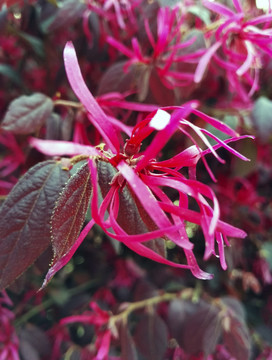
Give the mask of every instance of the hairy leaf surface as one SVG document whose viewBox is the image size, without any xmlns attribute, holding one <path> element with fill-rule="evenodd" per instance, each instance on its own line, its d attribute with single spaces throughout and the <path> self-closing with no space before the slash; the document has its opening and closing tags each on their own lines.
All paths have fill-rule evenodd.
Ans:
<svg viewBox="0 0 272 360">
<path fill-rule="evenodd" d="M 54 257 L 53 264 L 68 252 L 78 237 L 85 219 L 86 214 L 89 205 L 92 188 L 90 180 L 90 173 L 88 163 L 84 163 L 80 169 L 69 179 L 58 200 L 53 212 L 51 221 L 52 229 L 52 245 L 54 253 Z"/>
<path fill-rule="evenodd" d="M 1 126 L 5 130 L 10 131 L 16 134 L 29 134 L 34 132 L 42 126 L 45 122 L 52 112 L 53 108 L 53 101 L 48 97 L 43 94 L 39 93 L 35 93 L 27 97 L 24 95 L 17 98 L 11 102 L 8 109 Z"/>
<path fill-rule="evenodd" d="M 69 177 L 69 172 L 62 169 L 61 163 L 51 160 L 40 163 L 31 168 L 17 183 L 10 193 L 0 209 L 0 290 L 6 287 L 10 284 L 30 266 L 43 252 L 50 244 L 50 218 L 59 194 Z"/>
</svg>

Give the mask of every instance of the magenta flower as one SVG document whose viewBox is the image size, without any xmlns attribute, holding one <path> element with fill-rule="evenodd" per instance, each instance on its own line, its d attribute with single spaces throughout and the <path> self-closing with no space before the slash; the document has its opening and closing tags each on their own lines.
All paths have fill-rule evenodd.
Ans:
<svg viewBox="0 0 272 360">
<path fill-rule="evenodd" d="M 0 144 L 4 149 L 5 155 L 0 161 L 0 195 L 6 195 L 14 185 L 17 181 L 17 178 L 13 175 L 14 171 L 18 169 L 25 161 L 25 156 L 22 150 L 18 144 L 15 137 L 12 133 L 5 132 L 5 133 L 0 134 Z"/>
<path fill-rule="evenodd" d="M 179 7 L 169 8 L 164 6 L 158 10 L 157 19 L 157 32 L 154 37 L 148 19 L 144 18 L 144 25 L 146 34 L 149 44 L 142 43 L 140 44 L 137 38 L 133 37 L 131 41 L 131 48 L 127 47 L 123 43 L 110 36 L 107 37 L 107 42 L 114 47 L 121 53 L 129 58 L 123 69 L 126 71 L 133 65 L 137 65 L 143 69 L 143 82 L 148 83 L 153 69 L 155 70 L 164 86 L 168 88 L 172 89 L 178 86 L 186 86 L 193 82 L 193 73 L 178 71 L 176 68 L 176 64 L 197 59 L 205 52 L 202 49 L 192 53 L 180 55 L 181 50 L 190 46 L 195 42 L 196 37 L 193 37 L 186 41 L 182 41 L 182 35 L 181 27 L 184 23 L 184 17 L 181 13 Z M 142 94 L 139 95 L 139 98 L 144 100 L 147 92 L 144 85 L 147 85 L 142 83 Z"/>
<path fill-rule="evenodd" d="M 186 227 L 187 222 L 195 224 L 202 229 L 205 239 L 205 260 L 218 253 L 222 268 L 226 269 L 224 250 L 225 245 L 229 245 L 228 237 L 246 237 L 244 232 L 220 220 L 220 210 L 216 196 L 210 187 L 196 180 L 196 165 L 201 158 L 213 179 L 214 177 L 205 159 L 205 154 L 212 153 L 219 161 L 224 162 L 215 151 L 221 146 L 243 160 L 249 160 L 230 147 L 228 143 L 244 137 L 238 136 L 236 132 L 219 121 L 204 114 L 196 109 L 199 104 L 195 101 L 188 102 L 182 106 L 162 108 L 154 111 L 131 130 L 127 128 L 129 137 L 124 143 L 121 136 L 124 132 L 117 119 L 114 124 L 100 107 L 84 83 L 72 43 L 67 43 L 64 52 L 64 59 L 67 76 L 75 93 L 85 108 L 89 119 L 98 131 L 106 144 L 98 147 L 89 146 L 72 142 L 50 141 L 31 138 L 31 144 L 46 155 L 72 155 L 85 154 L 88 158 L 92 188 L 91 205 L 92 220 L 86 225 L 72 246 L 61 256 L 55 258 L 46 278 L 45 283 L 61 268 L 69 261 L 78 247 L 94 224 L 98 224 L 109 236 L 123 243 L 132 250 L 141 255 L 158 262 L 180 268 L 190 269 L 194 276 L 201 279 L 211 279 L 212 275 L 200 270 L 193 252 L 193 246 L 187 234 Z M 158 161 L 157 158 L 172 135 L 178 133 L 183 136 L 188 136 L 194 144 L 168 160 Z M 199 127 L 187 120 L 191 113 L 198 117 L 231 137 L 224 142 L 205 129 Z M 183 250 L 187 260 L 186 264 L 175 263 L 167 259 L 165 241 L 170 241 Z M 193 198 L 198 206 L 198 211 L 190 209 L 189 200 Z M 188 179 L 179 171 L 188 167 Z M 142 144 L 148 141 L 150 135 L 154 135 L 143 151 Z M 211 146 L 208 137 L 216 141 L 217 145 Z M 100 190 L 103 198 L 102 203 L 98 202 Z M 201 141 L 207 150 L 202 150 L 199 145 Z M 173 195 L 169 196 L 169 191 L 176 194 L 173 203 Z"/>
<path fill-rule="evenodd" d="M 92 312 L 88 311 L 81 315 L 75 315 L 65 318 L 60 321 L 60 324 L 63 325 L 71 324 L 77 322 L 84 324 L 94 325 L 95 329 L 96 339 L 95 344 L 95 348 L 97 351 L 96 355 L 91 359 L 97 360 L 101 360 L 108 359 L 108 356 L 110 347 L 111 339 L 113 335 L 108 325 L 110 318 L 110 314 L 99 307 L 95 302 L 91 302 L 90 305 Z"/>
<path fill-rule="evenodd" d="M 131 30 L 134 32 L 136 28 L 136 20 L 134 12 L 135 7 L 139 6 L 142 0 L 99 0 L 94 2 L 89 0 L 87 3 L 88 8 L 85 12 L 83 16 L 83 28 L 86 36 L 91 44 L 93 43 L 93 36 L 89 28 L 89 18 L 92 12 L 97 14 L 101 20 L 99 23 L 100 39 L 100 43 L 103 43 L 109 30 L 118 37 L 122 30 L 126 30 L 128 36 L 131 32 Z"/>
<path fill-rule="evenodd" d="M 252 18 L 251 13 L 245 13 L 239 0 L 233 0 L 233 4 L 236 12 L 222 4 L 213 1 L 203 0 L 203 5 L 212 11 L 218 14 L 218 21 L 214 22 L 219 26 L 215 26 L 215 30 L 207 33 L 208 40 L 211 44 L 201 58 L 197 67 L 194 79 L 196 83 L 201 81 L 208 65 L 211 59 L 226 71 L 230 87 L 233 92 L 237 92 L 246 102 L 259 87 L 259 73 L 264 61 L 264 54 L 272 55 L 271 45 L 272 41 L 272 29 L 266 27 L 272 20 L 271 13 Z M 243 84 L 246 84 L 249 89 L 248 94 L 245 90 Z M 260 25 L 264 26 L 261 29 Z"/>
<path fill-rule="evenodd" d="M 11 310 L 6 307 L 7 306 L 13 305 L 7 294 L 3 291 L 0 295 L 0 320 L 1 324 L 0 329 L 0 360 L 7 360 L 5 359 L 14 360 L 19 360 L 19 341 L 14 329 L 13 322 L 15 317 Z"/>
</svg>

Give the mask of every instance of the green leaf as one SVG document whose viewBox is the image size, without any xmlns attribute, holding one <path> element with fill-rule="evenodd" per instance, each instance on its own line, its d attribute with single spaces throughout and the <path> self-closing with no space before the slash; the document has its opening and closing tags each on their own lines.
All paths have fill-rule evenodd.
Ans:
<svg viewBox="0 0 272 360">
<path fill-rule="evenodd" d="M 270 270 L 272 270 L 272 243 L 270 242 L 265 242 L 261 247 L 260 253 L 263 258 L 265 258 L 269 265 Z"/>
<path fill-rule="evenodd" d="M 22 86 L 22 82 L 20 78 L 18 73 L 10 66 L 6 64 L 0 64 L 0 74 L 3 76 L 5 76 L 15 83 L 17 85 Z"/>
<path fill-rule="evenodd" d="M 260 96 L 255 102 L 253 107 L 251 116 L 253 125 L 255 127 L 257 135 L 263 142 L 267 142 L 271 139 L 272 135 L 272 123 L 271 119 L 272 105 L 272 101 L 266 97 L 264 96 Z"/>
<path fill-rule="evenodd" d="M 210 20 L 210 13 L 207 9 L 202 6 L 198 6 L 196 5 L 188 8 L 188 12 L 189 12 L 194 15 L 198 17 L 202 20 L 205 25 L 209 25 L 211 21 Z"/>
<path fill-rule="evenodd" d="M 27 34 L 23 32 L 18 32 L 18 34 L 17 35 L 27 43 L 29 44 L 32 49 L 38 56 L 43 57 L 45 56 L 44 44 L 42 40 L 38 38 L 31 35 Z"/>
<path fill-rule="evenodd" d="M 224 116 L 223 122 L 227 125 L 232 129 L 234 130 L 237 128 L 239 120 L 237 116 L 225 115 L 227 116 Z M 212 125 L 208 124 L 206 125 L 206 129 L 214 135 L 221 140 L 225 140 L 230 137 L 229 136 L 221 131 L 213 127 Z M 213 145 L 217 144 L 217 142 L 213 139 L 209 138 L 210 143 Z"/>
</svg>

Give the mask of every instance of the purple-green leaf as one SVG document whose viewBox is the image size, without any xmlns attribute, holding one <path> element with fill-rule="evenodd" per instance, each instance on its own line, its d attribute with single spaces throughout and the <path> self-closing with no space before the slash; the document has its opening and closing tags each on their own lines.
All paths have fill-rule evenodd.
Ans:
<svg viewBox="0 0 272 360">
<path fill-rule="evenodd" d="M 241 303 L 237 300 L 233 298 L 229 297 L 223 297 L 222 300 L 223 304 L 226 306 L 225 311 L 225 315 L 222 320 L 223 330 L 223 342 L 225 346 L 233 358 L 237 360 L 247 360 L 250 358 L 251 348 L 251 340 L 249 332 L 247 325 L 245 321 L 245 315 L 243 307 Z"/>
<path fill-rule="evenodd" d="M 192 355 L 196 355 L 199 353 L 203 353 L 207 356 L 213 353 L 220 338 L 222 331 L 222 327 L 220 323 L 219 308 L 201 300 L 197 303 L 192 303 L 191 301 L 179 300 L 173 300 L 169 308 L 168 321 L 172 336 L 176 339 L 181 348 L 187 353 Z"/>
<path fill-rule="evenodd" d="M 57 262 L 61 257 L 68 253 L 71 248 L 78 237 L 85 219 L 86 214 L 89 205 L 92 188 L 90 180 L 90 175 L 88 163 L 84 163 L 80 169 L 70 178 L 63 190 L 57 202 L 53 212 L 51 221 L 52 241 L 52 245 L 54 253 L 54 258 L 53 263 Z"/>
<path fill-rule="evenodd" d="M 24 95 L 17 98 L 11 102 L 6 113 L 3 121 L 1 125 L 2 129 L 9 131 L 16 134 L 29 134 L 34 132 L 40 128 L 45 122 L 52 112 L 53 108 L 53 102 L 50 98 L 43 94 L 39 93 L 35 93 L 29 96 Z"/>
<path fill-rule="evenodd" d="M 70 176 L 69 171 L 63 169 L 61 163 L 53 160 L 49 160 L 40 163 L 31 168 L 18 182 L 9 194 L 0 209 L 0 289 L 3 289 L 9 285 L 29 267 L 45 250 L 50 244 L 50 219 L 56 202 L 63 187 Z"/>
<path fill-rule="evenodd" d="M 241 322 L 236 318 L 231 318 L 229 328 L 226 332 L 224 330 L 223 339 L 224 344 L 232 356 L 237 360 L 249 360 L 251 351 L 250 350 L 251 347 L 250 342 L 250 337 L 248 329 L 245 322 Z"/>
<path fill-rule="evenodd" d="M 135 332 L 134 338 L 136 347 L 139 351 L 144 357 L 144 359 L 153 360 L 161 360 L 165 359 L 165 353 L 167 348 L 168 338 L 168 332 L 167 327 L 165 323 L 160 316 L 159 316 L 154 312 L 149 312 L 143 315 L 136 327 Z"/>
<path fill-rule="evenodd" d="M 46 23 L 45 21 L 44 24 L 43 29 L 47 32 L 53 32 L 60 28 L 64 28 L 67 26 L 71 26 L 77 19 L 81 18 L 82 14 L 83 14 L 86 7 L 85 3 L 80 1 L 74 0 L 67 0 L 63 2 L 62 2 L 58 9 L 57 9 L 55 17 L 52 20 L 49 24 L 47 28 Z"/>
<path fill-rule="evenodd" d="M 119 332 L 120 341 L 121 345 L 121 359 L 124 360 L 137 360 L 138 358 L 136 349 L 135 344 L 132 338 L 129 330 L 127 326 L 127 322 L 126 324 L 122 322 L 120 325 Z"/>
</svg>

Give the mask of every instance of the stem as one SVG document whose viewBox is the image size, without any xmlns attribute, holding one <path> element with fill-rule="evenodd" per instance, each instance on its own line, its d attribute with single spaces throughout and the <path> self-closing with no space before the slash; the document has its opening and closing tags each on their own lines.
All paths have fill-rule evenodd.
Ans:
<svg viewBox="0 0 272 360">
<path fill-rule="evenodd" d="M 128 304 L 127 308 L 119 314 L 111 316 L 108 323 L 108 327 L 111 328 L 115 328 L 116 324 L 121 321 L 125 322 L 130 314 L 135 311 L 146 307 L 152 307 L 158 304 L 163 302 L 167 302 L 171 301 L 175 299 L 181 298 L 185 299 L 190 298 L 193 296 L 194 290 L 192 289 L 187 289 L 174 293 L 167 293 L 133 303 Z"/>
<path fill-rule="evenodd" d="M 42 303 L 32 308 L 18 319 L 14 322 L 15 327 L 18 327 L 24 323 L 25 323 L 30 319 L 41 312 L 42 310 L 46 310 L 47 309 L 55 303 L 55 299 L 53 298 L 49 298 Z M 97 278 L 96 280 L 92 280 L 86 283 L 80 285 L 72 289 L 66 291 L 68 295 L 64 302 L 65 303 L 71 297 L 83 291 L 84 290 L 97 286 L 100 282 Z"/>
<path fill-rule="evenodd" d="M 83 105 L 81 103 L 70 101 L 59 99 L 54 101 L 54 105 L 57 106 L 59 105 L 64 106 L 76 108 L 83 108 Z"/>
<path fill-rule="evenodd" d="M 220 19 L 212 23 L 205 26 L 204 28 L 204 32 L 208 32 L 216 29 L 222 24 L 224 23 L 224 20 L 222 19 Z"/>
<path fill-rule="evenodd" d="M 79 154 L 81 155 L 77 155 L 70 159 L 70 163 L 73 165 L 74 165 L 79 162 L 85 160 L 89 159 L 90 156 L 89 155 Z"/>
<path fill-rule="evenodd" d="M 53 305 L 54 301 L 52 298 L 50 298 L 48 299 L 42 303 L 32 308 L 26 313 L 17 320 L 15 321 L 14 326 L 17 327 L 28 321 L 31 318 L 39 313 L 39 312 L 48 308 L 52 305 Z"/>
</svg>

